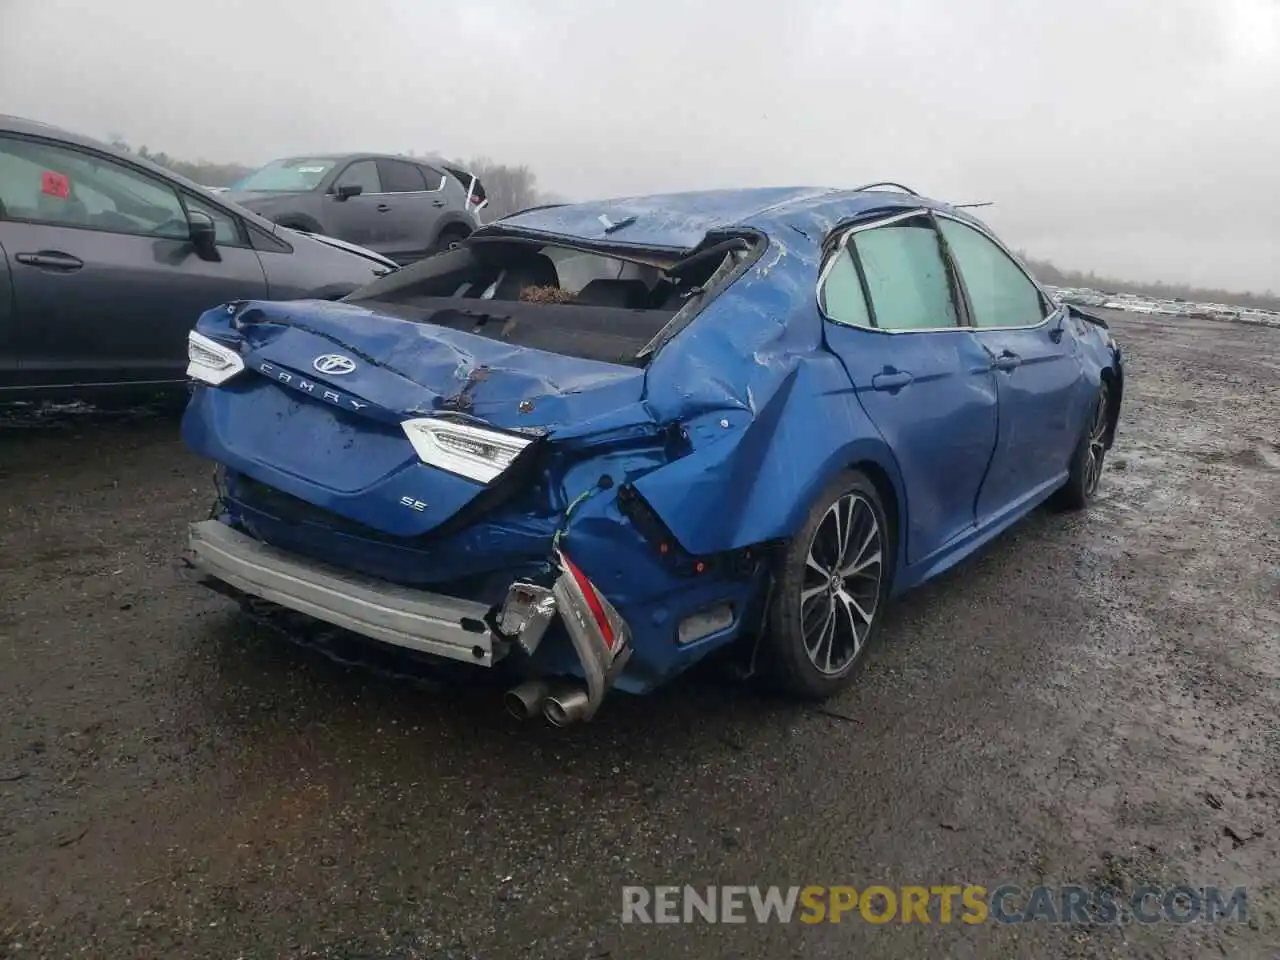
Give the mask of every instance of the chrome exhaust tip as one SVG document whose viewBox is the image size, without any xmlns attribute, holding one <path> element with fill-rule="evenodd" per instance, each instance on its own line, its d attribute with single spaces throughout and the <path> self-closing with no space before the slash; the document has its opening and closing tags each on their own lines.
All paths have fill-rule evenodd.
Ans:
<svg viewBox="0 0 1280 960">
<path fill-rule="evenodd" d="M 550 684 L 544 680 L 529 680 L 507 691 L 504 695 L 504 705 L 509 714 L 520 720 L 528 720 L 538 715 L 544 709 L 544 703 L 550 692 Z"/>
<path fill-rule="evenodd" d="M 547 720 L 556 727 L 564 727 L 579 721 L 585 716 L 589 705 L 588 691 L 582 686 L 574 684 L 565 684 L 557 687 L 547 695 L 542 705 L 543 712 Z"/>
</svg>

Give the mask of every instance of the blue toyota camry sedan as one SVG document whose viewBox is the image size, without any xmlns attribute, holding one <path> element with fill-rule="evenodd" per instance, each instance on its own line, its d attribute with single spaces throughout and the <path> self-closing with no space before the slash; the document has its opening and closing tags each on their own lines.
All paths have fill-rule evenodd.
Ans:
<svg viewBox="0 0 1280 960">
<path fill-rule="evenodd" d="M 203 314 L 189 340 L 189 375 L 196 387 L 182 426 L 186 444 L 219 465 L 216 509 L 189 531 L 188 558 L 202 580 L 258 610 L 284 608 L 379 641 L 510 678 L 509 709 L 561 725 L 592 717 L 612 689 L 644 694 L 724 645 L 742 642 L 783 687 L 803 697 L 827 697 L 852 679 L 891 599 L 947 569 L 1047 500 L 1080 509 L 1095 495 L 1125 389 L 1121 352 L 1103 320 L 1055 302 L 983 223 L 961 210 L 888 183 L 851 190 L 777 188 L 677 194 L 535 208 L 480 228 L 460 245 L 368 284 L 341 301 L 235 301 Z"/>
</svg>

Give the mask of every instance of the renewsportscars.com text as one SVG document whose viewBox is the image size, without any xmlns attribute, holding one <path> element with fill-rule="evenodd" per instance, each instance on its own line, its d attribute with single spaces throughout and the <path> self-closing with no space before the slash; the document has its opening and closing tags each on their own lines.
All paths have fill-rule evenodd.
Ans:
<svg viewBox="0 0 1280 960">
<path fill-rule="evenodd" d="M 623 923 L 838 923 L 842 922 L 947 924 L 1020 923 L 1100 924 L 1224 922 L 1247 921 L 1247 891 L 1243 888 L 1144 885 L 1127 892 L 1108 886 L 1037 886 L 1025 889 L 1012 883 L 997 886 L 947 885 L 889 887 L 877 884 L 860 889 L 850 886 L 624 886 L 622 896 Z"/>
</svg>

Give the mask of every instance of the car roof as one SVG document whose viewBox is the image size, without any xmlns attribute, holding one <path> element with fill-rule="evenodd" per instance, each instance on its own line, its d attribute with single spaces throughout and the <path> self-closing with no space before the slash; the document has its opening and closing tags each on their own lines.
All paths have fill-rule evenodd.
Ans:
<svg viewBox="0 0 1280 960">
<path fill-rule="evenodd" d="M 119 150 L 99 140 L 50 124 L 14 115 L 0 114 L 0 131 L 35 136 L 42 136 L 59 139 L 74 144 L 120 155 Z M 370 151 L 341 153 L 320 152 L 312 153 L 302 152 L 290 154 L 276 159 L 286 159 L 301 158 L 338 161 L 359 158 L 392 159 L 423 163 L 435 166 L 443 165 L 447 162 L 436 156 L 415 157 Z M 143 159 L 130 154 L 129 159 L 135 162 Z M 167 175 L 173 176 L 173 171 L 164 170 Z"/>
<path fill-rule="evenodd" d="M 277 157 L 267 162 L 277 162 L 283 160 L 305 159 L 312 160 L 328 161 L 339 163 L 359 159 L 397 160 L 433 166 L 438 166 L 447 162 L 442 159 L 433 155 L 413 157 L 406 155 L 383 153 L 372 151 L 335 153 L 325 152 L 298 152 Z"/>
<path fill-rule="evenodd" d="M 119 151 L 100 141 L 79 134 L 58 126 L 13 115 L 0 114 L 0 131 L 35 136 L 54 138 L 78 145 L 115 153 Z"/>
<path fill-rule="evenodd" d="M 676 193 L 620 198 L 535 208 L 505 217 L 491 225 L 494 230 L 512 229 L 575 238 L 611 245 L 687 249 L 697 246 L 708 233 L 737 229 L 756 229 L 770 236 L 789 231 L 796 242 L 805 237 L 818 243 L 832 226 L 873 211 L 926 208 L 949 211 L 972 222 L 978 222 L 947 204 L 903 191 L 818 187 L 765 187 Z M 816 236 L 809 235 L 816 225 Z"/>
<path fill-rule="evenodd" d="M 209 189 L 170 169 L 161 166 L 141 156 L 127 152 L 98 140 L 50 124 L 10 115 L 0 114 L 0 132 L 40 137 L 90 149 L 146 170 L 160 178 L 179 185 L 195 193 L 206 201 L 213 200 L 215 206 L 231 207 L 240 217 L 269 232 L 275 232 L 276 225 L 250 210 L 227 202 L 226 198 L 211 193 Z"/>
<path fill-rule="evenodd" d="M 96 139 L 53 125 L 20 117 L 0 114 L 0 132 L 42 137 L 93 150 L 143 168 L 160 177 L 207 195 L 208 189 L 173 170 L 158 165 L 144 157 L 130 153 Z"/>
</svg>

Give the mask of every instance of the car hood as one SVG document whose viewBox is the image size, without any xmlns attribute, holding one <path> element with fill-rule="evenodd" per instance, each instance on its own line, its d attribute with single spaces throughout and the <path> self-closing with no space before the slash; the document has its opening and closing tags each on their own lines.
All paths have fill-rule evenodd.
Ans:
<svg viewBox="0 0 1280 960">
<path fill-rule="evenodd" d="M 400 268 L 398 263 L 370 249 L 326 235 L 297 230 L 291 228 L 277 226 L 277 233 L 297 234 L 305 237 L 327 246 L 363 257 L 392 271 Z"/>
<path fill-rule="evenodd" d="M 268 203 L 278 200 L 284 200 L 302 195 L 304 192 L 284 192 L 272 191 L 268 192 L 254 191 L 244 191 L 228 190 L 222 194 L 222 198 L 246 206 L 252 206 L 256 204 Z"/>
</svg>

